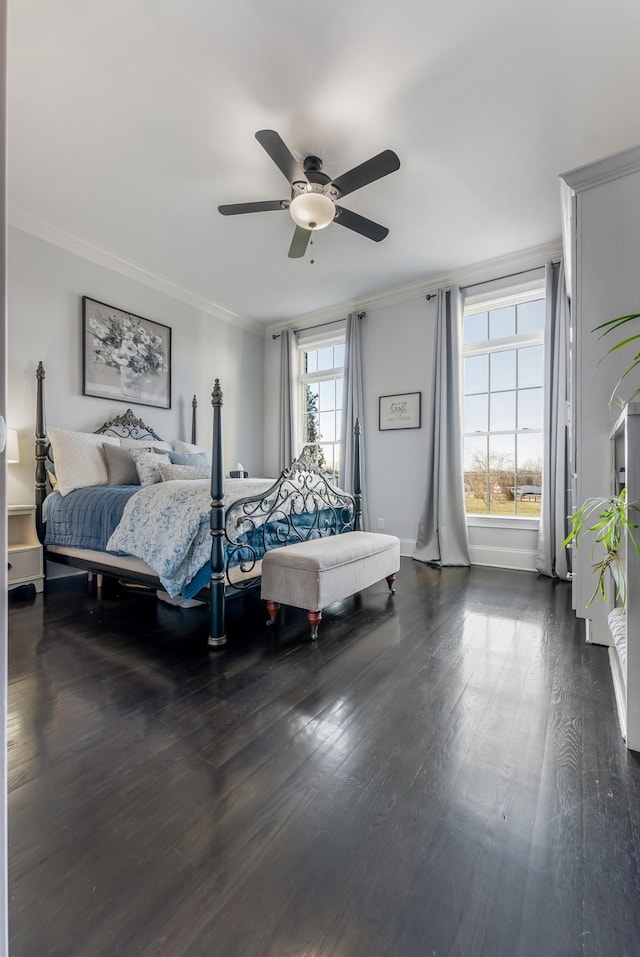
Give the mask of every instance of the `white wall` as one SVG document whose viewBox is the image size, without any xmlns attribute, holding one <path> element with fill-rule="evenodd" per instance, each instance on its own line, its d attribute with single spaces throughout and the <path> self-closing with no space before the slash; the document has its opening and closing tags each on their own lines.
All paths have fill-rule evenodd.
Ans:
<svg viewBox="0 0 640 957">
<path fill-rule="evenodd" d="M 436 299 L 427 301 L 423 294 L 420 298 L 368 309 L 363 325 L 363 357 L 366 402 L 365 419 L 365 455 L 371 530 L 378 530 L 378 519 L 384 519 L 384 531 L 399 536 L 403 554 L 410 555 L 414 552 L 418 524 L 424 502 L 428 464 L 426 431 L 432 415 L 432 394 Z M 537 529 L 527 529 L 514 522 L 514 526 L 470 527 L 469 532 L 472 559 L 474 563 L 534 570 Z M 269 334 L 265 342 L 265 466 L 268 475 L 277 473 L 280 341 Z M 379 396 L 416 391 L 422 392 L 422 425 L 421 429 L 382 431 L 378 429 Z"/>
<path fill-rule="evenodd" d="M 384 519 L 384 531 L 401 538 L 403 554 L 413 554 L 417 528 L 424 502 L 428 461 L 427 457 L 426 426 L 433 416 L 431 389 L 435 340 L 435 300 L 416 299 L 367 311 L 363 329 L 363 357 L 366 403 L 365 409 L 367 489 L 371 530 L 378 530 L 378 518 Z M 421 392 L 421 424 L 421 429 L 379 431 L 379 396 L 408 392 Z"/>
<path fill-rule="evenodd" d="M 127 404 L 82 395 L 82 326 L 81 299 L 83 294 L 172 327 L 172 408 L 167 410 L 131 404 L 135 412 L 162 437 L 190 440 L 192 394 L 198 396 L 198 443 L 210 448 L 212 415 L 210 399 L 214 378 L 219 376 L 224 394 L 224 428 L 225 462 L 227 470 L 239 460 L 255 475 L 263 471 L 262 409 L 264 389 L 263 337 L 238 328 L 137 281 L 15 229 L 9 229 L 8 330 L 8 423 L 19 432 L 21 464 L 8 467 L 8 496 L 10 504 L 28 503 L 34 500 L 35 369 L 41 359 L 46 369 L 47 425 L 91 431 L 108 418 L 125 412 Z"/>
</svg>

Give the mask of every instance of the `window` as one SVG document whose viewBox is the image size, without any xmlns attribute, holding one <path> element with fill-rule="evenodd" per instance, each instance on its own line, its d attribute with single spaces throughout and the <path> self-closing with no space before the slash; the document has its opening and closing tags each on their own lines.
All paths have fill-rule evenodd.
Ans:
<svg viewBox="0 0 640 957">
<path fill-rule="evenodd" d="M 337 341 L 305 344 L 301 349 L 301 430 L 303 445 L 311 445 L 317 449 L 319 466 L 322 471 L 337 477 L 340 465 L 340 441 L 345 349 L 344 339 Z"/>
<path fill-rule="evenodd" d="M 475 296 L 465 307 L 463 337 L 464 389 L 464 470 L 466 514 L 501 516 L 539 517 L 541 508 L 543 436 L 543 381 L 544 291 L 538 289 L 483 303 Z"/>
</svg>

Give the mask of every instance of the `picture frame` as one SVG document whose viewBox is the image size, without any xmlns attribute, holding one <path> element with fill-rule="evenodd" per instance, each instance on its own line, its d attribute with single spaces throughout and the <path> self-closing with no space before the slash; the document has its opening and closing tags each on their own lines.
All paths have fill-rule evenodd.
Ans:
<svg viewBox="0 0 640 957">
<path fill-rule="evenodd" d="M 82 300 L 83 373 L 82 395 L 167 409 L 171 409 L 171 328 L 167 326 L 83 295 Z"/>
<path fill-rule="evenodd" d="M 421 392 L 379 396 L 379 431 L 421 428 Z"/>
</svg>

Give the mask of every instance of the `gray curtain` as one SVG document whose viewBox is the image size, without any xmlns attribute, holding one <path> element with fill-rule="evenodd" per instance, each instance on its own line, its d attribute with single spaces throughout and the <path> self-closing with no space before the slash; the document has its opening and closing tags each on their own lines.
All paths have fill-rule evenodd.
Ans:
<svg viewBox="0 0 640 957">
<path fill-rule="evenodd" d="M 540 574 L 567 580 L 569 576 L 569 553 L 561 546 L 568 532 L 567 519 L 569 508 L 569 481 L 567 412 L 569 397 L 568 375 L 570 308 L 566 290 L 563 260 L 558 264 L 547 263 L 545 270 L 545 357 L 542 500 L 536 567 Z"/>
<path fill-rule="evenodd" d="M 353 426 L 358 418 L 361 426 L 360 449 L 362 503 L 362 529 L 367 530 L 369 526 L 366 492 L 365 467 L 365 459 L 364 388 L 361 331 L 364 316 L 352 313 L 347 316 L 345 339 L 345 358 L 341 434 L 341 449 L 339 479 L 340 488 L 353 492 L 354 442 Z"/>
<path fill-rule="evenodd" d="M 295 335 L 289 330 L 283 330 L 280 335 L 281 355 L 279 435 L 279 467 L 280 471 L 291 465 L 294 457 L 294 384 L 293 367 L 294 363 L 292 353 Z"/>
<path fill-rule="evenodd" d="M 456 289 L 438 291 L 434 355 L 433 359 L 431 401 L 432 412 L 430 421 L 425 421 L 426 437 L 430 451 L 425 504 L 419 525 L 414 559 L 443 566 L 470 565 L 470 560 L 464 502 L 464 489 L 462 451 L 462 365 L 461 339 L 462 305 L 460 290 Z"/>
</svg>

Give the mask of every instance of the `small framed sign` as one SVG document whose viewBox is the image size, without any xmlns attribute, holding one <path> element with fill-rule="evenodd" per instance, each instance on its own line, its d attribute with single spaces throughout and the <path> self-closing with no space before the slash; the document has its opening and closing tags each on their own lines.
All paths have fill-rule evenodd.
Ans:
<svg viewBox="0 0 640 957">
<path fill-rule="evenodd" d="M 379 430 L 389 430 L 421 428 L 421 392 L 383 396 L 379 396 Z"/>
</svg>

